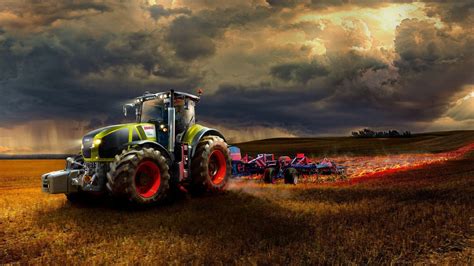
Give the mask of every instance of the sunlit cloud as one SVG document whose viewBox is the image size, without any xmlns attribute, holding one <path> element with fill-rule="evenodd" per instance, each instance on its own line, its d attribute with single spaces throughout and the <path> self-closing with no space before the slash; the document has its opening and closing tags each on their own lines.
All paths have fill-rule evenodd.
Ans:
<svg viewBox="0 0 474 266">
<path fill-rule="evenodd" d="M 412 18 L 426 18 L 426 15 L 423 9 L 425 5 L 422 3 L 413 3 L 409 4 L 387 4 L 386 6 L 374 8 L 362 8 L 354 7 L 341 9 L 337 8 L 332 8 L 322 12 L 320 10 L 316 11 L 304 11 L 296 18 L 295 22 L 318 22 L 323 24 L 322 30 L 325 25 L 324 20 L 341 26 L 351 27 L 352 21 L 362 21 L 366 27 L 365 32 L 368 36 L 373 36 L 382 46 L 393 47 L 393 42 L 395 35 L 395 29 L 400 24 L 403 19 Z"/>
<path fill-rule="evenodd" d="M 467 95 L 457 101 L 458 104 L 460 104 L 472 98 L 474 98 L 474 91 L 471 92 Z M 472 111 L 474 111 L 473 109 Z"/>
</svg>

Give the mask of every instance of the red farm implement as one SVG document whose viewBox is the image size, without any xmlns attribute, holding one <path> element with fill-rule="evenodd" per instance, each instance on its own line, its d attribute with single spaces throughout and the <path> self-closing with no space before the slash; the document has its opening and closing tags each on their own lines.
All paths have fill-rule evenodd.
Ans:
<svg viewBox="0 0 474 266">
<path fill-rule="evenodd" d="M 232 160 L 232 170 L 233 176 L 249 176 L 257 174 L 263 176 L 263 181 L 266 183 L 275 183 L 277 179 L 284 179 L 285 184 L 297 184 L 299 177 L 316 176 L 319 181 L 321 175 L 332 176 L 332 179 L 338 178 L 342 179 L 346 178 L 345 168 L 337 165 L 332 161 L 325 159 L 318 163 L 313 162 L 302 153 L 298 153 L 293 159 L 288 156 L 280 156 L 276 161 L 273 154 L 258 154 L 256 158 L 251 158 L 247 155 L 242 158 L 239 147 L 232 146 L 230 149 Z"/>
<path fill-rule="evenodd" d="M 229 148 L 230 152 L 232 161 L 232 170 L 233 176 L 246 176 L 263 174 L 267 167 L 275 166 L 276 162 L 273 154 L 257 154 L 256 158 L 249 157 L 251 156 L 246 155 L 242 157 L 239 147 L 232 146 Z"/>
</svg>

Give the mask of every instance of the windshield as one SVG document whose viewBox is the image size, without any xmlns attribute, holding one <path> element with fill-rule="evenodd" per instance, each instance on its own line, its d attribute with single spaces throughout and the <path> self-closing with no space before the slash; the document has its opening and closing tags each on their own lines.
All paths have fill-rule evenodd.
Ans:
<svg viewBox="0 0 474 266">
<path fill-rule="evenodd" d="M 165 120 L 165 104 L 163 100 L 158 98 L 157 99 L 145 101 L 143 103 L 141 118 L 141 122 L 163 121 Z"/>
</svg>

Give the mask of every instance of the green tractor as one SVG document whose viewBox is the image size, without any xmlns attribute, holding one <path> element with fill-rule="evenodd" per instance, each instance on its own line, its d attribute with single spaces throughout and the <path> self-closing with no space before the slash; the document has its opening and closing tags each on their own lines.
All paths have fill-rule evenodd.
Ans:
<svg viewBox="0 0 474 266">
<path fill-rule="evenodd" d="M 195 123 L 195 106 L 201 97 L 190 94 L 171 90 L 166 92 L 148 93 L 136 98 L 134 102 L 124 106 L 125 117 L 131 111 L 136 115 L 136 122 L 132 123 L 108 126 L 90 132 L 83 137 L 80 155 L 66 159 L 66 169 L 42 175 L 42 191 L 54 194 L 65 193 L 69 202 L 81 201 L 108 194 L 139 204 L 153 204 L 167 198 L 170 189 L 178 188 L 182 190 L 200 192 L 216 192 L 224 189 L 231 174 L 231 160 L 224 136 L 218 131 Z"/>
</svg>

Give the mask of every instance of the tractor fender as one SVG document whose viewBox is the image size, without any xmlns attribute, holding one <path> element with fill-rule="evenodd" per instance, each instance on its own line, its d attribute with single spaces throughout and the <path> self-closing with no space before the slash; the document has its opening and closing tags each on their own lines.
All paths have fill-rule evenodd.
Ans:
<svg viewBox="0 0 474 266">
<path fill-rule="evenodd" d="M 190 157 L 192 158 L 194 155 L 198 144 L 201 140 L 203 137 L 211 135 L 218 136 L 225 140 L 225 138 L 222 133 L 217 130 L 212 128 L 208 128 L 197 124 L 195 124 L 186 131 L 186 133 L 183 138 L 183 143 L 187 143 L 192 147 L 191 150 Z"/>
<path fill-rule="evenodd" d="M 148 140 L 141 140 L 137 141 L 133 141 L 125 144 L 123 148 L 127 148 L 129 146 L 139 146 L 143 147 L 145 146 L 153 148 L 159 151 L 169 159 L 172 161 L 174 161 L 174 157 L 164 146 L 157 142 Z"/>
</svg>

